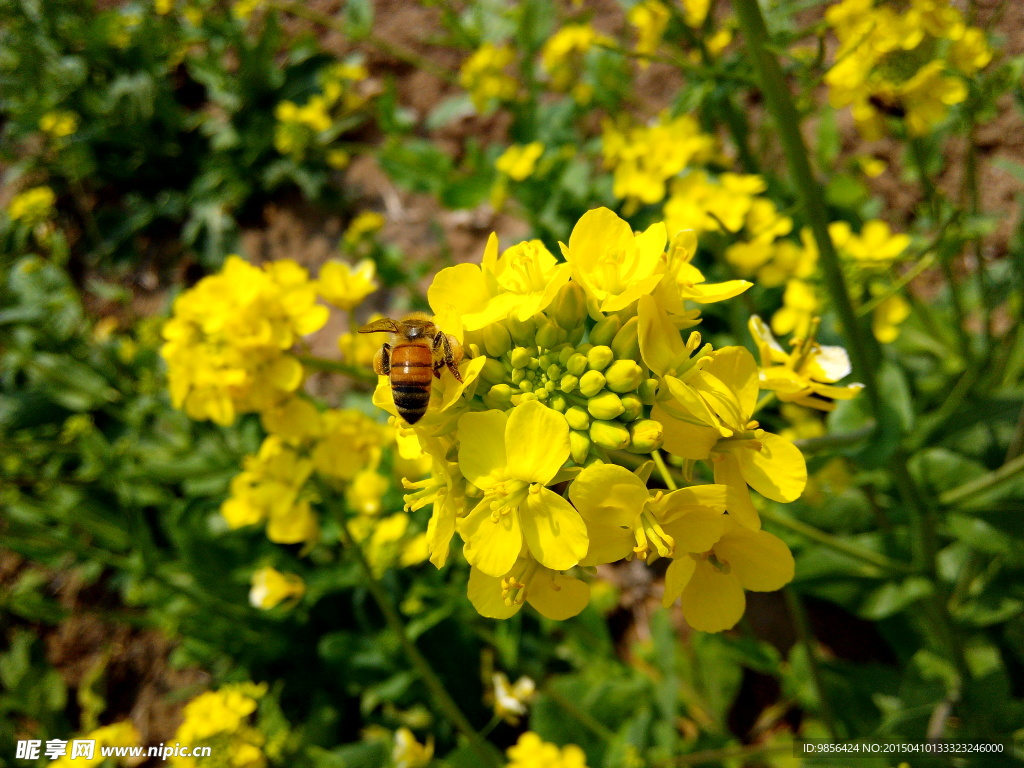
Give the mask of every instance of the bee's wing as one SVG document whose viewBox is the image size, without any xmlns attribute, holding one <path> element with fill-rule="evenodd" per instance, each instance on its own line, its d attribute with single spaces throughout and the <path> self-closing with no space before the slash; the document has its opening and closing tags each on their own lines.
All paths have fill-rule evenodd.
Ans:
<svg viewBox="0 0 1024 768">
<path fill-rule="evenodd" d="M 358 330 L 359 333 L 367 333 L 382 332 L 399 333 L 399 326 L 393 319 L 387 318 L 381 318 L 365 325 Z"/>
</svg>

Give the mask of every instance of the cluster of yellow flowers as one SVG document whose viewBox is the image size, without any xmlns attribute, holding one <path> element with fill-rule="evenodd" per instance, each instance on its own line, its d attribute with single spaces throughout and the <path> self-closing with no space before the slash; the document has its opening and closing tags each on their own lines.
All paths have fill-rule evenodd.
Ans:
<svg viewBox="0 0 1024 768">
<path fill-rule="evenodd" d="M 65 753 L 48 764 L 54 768 L 80 768 L 84 766 L 97 766 L 107 761 L 122 765 L 129 765 L 138 761 L 130 758 L 110 758 L 102 756 L 102 749 L 106 747 L 134 747 L 140 745 L 140 737 L 138 731 L 130 721 L 121 721 L 116 723 L 98 728 L 78 738 L 82 740 L 91 740 L 95 742 L 91 758 L 80 755 L 72 756 L 70 745 L 65 745 Z"/>
<path fill-rule="evenodd" d="M 46 222 L 53 217 L 56 200 L 56 195 L 49 186 L 35 186 L 27 189 L 15 195 L 8 204 L 7 213 L 11 220 L 20 222 L 30 228 Z"/>
<path fill-rule="evenodd" d="M 679 330 L 700 322 L 698 305 L 732 298 L 752 285 L 743 279 L 710 285 L 691 261 L 697 246 L 694 232 L 682 232 L 669 243 L 664 223 L 637 234 L 609 209 L 597 209 L 582 216 L 563 249 L 566 262 L 561 264 L 537 241 L 524 242 L 500 252 L 496 236 L 489 241 L 481 265 L 462 264 L 439 271 L 427 292 L 437 325 L 460 340 L 467 354 L 459 366 L 462 382 L 446 374 L 434 383 L 428 413 L 412 429 L 434 466 L 428 479 L 407 485 L 407 509 L 434 505 L 426 537 L 431 561 L 441 568 L 456 530 L 471 568 L 468 596 L 482 615 L 498 618 L 512 616 L 526 601 L 548 618 L 563 619 L 582 611 L 589 599 L 589 585 L 566 572 L 578 565 L 589 566 L 635 557 L 672 559 L 665 591 L 666 605 L 681 597 L 684 614 L 694 627 L 713 632 L 733 626 L 744 612 L 744 589 L 774 590 L 792 579 L 793 560 L 784 543 L 761 529 L 749 488 L 774 501 L 787 502 L 799 497 L 807 478 L 803 456 L 790 442 L 763 430 L 754 419 L 761 377 L 755 358 L 742 347 L 713 348 L 693 332 L 685 341 Z M 768 360 L 770 387 L 799 402 L 820 391 L 820 369 L 805 361 L 817 348 L 810 341 L 795 360 Z M 670 492 L 649 492 L 647 482 L 662 447 L 679 459 L 687 478 L 697 478 L 699 461 L 715 482 L 678 488 L 672 474 L 663 475 Z M 380 376 L 375 403 L 396 415 L 387 377 Z M 833 380 L 839 367 L 824 365 Z"/>
<path fill-rule="evenodd" d="M 339 62 L 324 69 L 320 74 L 320 93 L 311 96 L 303 106 L 289 100 L 281 101 L 275 108 L 276 125 L 273 143 L 278 152 L 300 162 L 312 151 L 322 152 L 327 164 L 336 169 L 344 168 L 351 158 L 343 148 L 331 146 L 348 126 L 346 119 L 356 114 L 368 102 L 368 96 L 360 86 L 369 75 L 361 63 Z"/>
<path fill-rule="evenodd" d="M 538 734 L 529 731 L 522 734 L 515 745 L 508 748 L 507 753 L 509 761 L 505 768 L 586 768 L 586 756 L 581 748 L 573 744 L 560 748 L 555 744 L 544 742 Z"/>
<path fill-rule="evenodd" d="M 211 756 L 200 759 L 172 755 L 167 761 L 174 768 L 195 768 L 202 766 L 241 768 L 263 768 L 267 763 L 263 748 L 265 736 L 251 724 L 251 717 L 258 707 L 259 700 L 266 692 L 266 684 L 239 683 L 224 685 L 220 689 L 201 694 L 185 706 L 183 721 L 176 731 L 175 740 L 194 749 L 198 747 L 211 747 Z"/>
<path fill-rule="evenodd" d="M 460 85 L 467 90 L 476 109 L 480 112 L 485 112 L 494 104 L 513 100 L 518 90 L 517 82 L 506 70 L 516 57 L 512 46 L 485 43 L 464 62 L 460 71 Z"/>
<path fill-rule="evenodd" d="M 876 139 L 886 131 L 886 116 L 903 120 L 910 135 L 924 135 L 943 119 L 949 107 L 964 101 L 969 93 L 965 79 L 986 66 L 993 57 L 982 30 L 967 25 L 960 10 L 945 0 L 911 0 L 902 4 L 877 3 L 873 0 L 843 0 L 826 11 L 827 24 L 835 31 L 840 43 L 833 66 L 826 76 L 831 102 L 836 108 L 851 107 L 856 122 L 866 136 Z"/>
<path fill-rule="evenodd" d="M 614 40 L 600 33 L 588 24 L 571 24 L 563 27 L 547 40 L 541 50 L 540 66 L 547 76 L 551 87 L 556 91 L 569 93 L 577 103 L 584 105 L 589 103 L 593 96 L 593 86 L 584 79 L 586 57 L 591 50 L 598 46 L 614 46 Z"/>
</svg>

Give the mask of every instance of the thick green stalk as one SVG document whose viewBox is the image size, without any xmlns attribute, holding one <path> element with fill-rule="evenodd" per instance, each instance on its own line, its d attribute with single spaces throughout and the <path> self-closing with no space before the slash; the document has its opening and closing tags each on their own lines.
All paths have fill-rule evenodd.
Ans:
<svg viewBox="0 0 1024 768">
<path fill-rule="evenodd" d="M 944 505 L 955 505 L 992 489 L 1003 483 L 1015 478 L 1024 472 L 1024 455 L 1021 455 L 1004 464 L 999 468 L 965 484 L 940 494 L 939 502 Z"/>
<path fill-rule="evenodd" d="M 476 730 L 448 692 L 443 682 L 409 636 L 398 612 L 386 591 L 375 576 L 359 544 L 352 535 L 343 514 L 338 514 L 338 519 L 342 542 L 355 557 L 363 574 L 363 581 L 383 614 L 387 624 L 399 640 L 405 654 L 430 693 L 437 707 L 441 710 L 452 725 L 465 737 L 480 760 L 480 765 L 486 768 L 499 768 L 492 750 Z M 335 496 L 324 486 L 320 486 L 326 503 L 337 503 Z"/>
<path fill-rule="evenodd" d="M 787 604 L 792 615 L 794 627 L 807 655 L 812 681 L 818 697 L 821 718 L 831 738 L 837 740 L 841 739 L 834 712 L 824 681 L 824 676 L 821 669 L 817 645 L 802 599 L 790 586 L 784 589 Z"/>
</svg>

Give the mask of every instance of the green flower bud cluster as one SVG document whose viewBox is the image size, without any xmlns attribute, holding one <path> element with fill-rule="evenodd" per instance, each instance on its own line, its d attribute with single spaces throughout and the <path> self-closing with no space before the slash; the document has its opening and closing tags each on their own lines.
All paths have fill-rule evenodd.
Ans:
<svg viewBox="0 0 1024 768">
<path fill-rule="evenodd" d="M 514 319 L 484 328 L 478 346 L 489 358 L 483 368 L 477 392 L 486 408 L 504 410 L 535 399 L 564 414 L 570 429 L 571 457 L 580 466 L 593 462 L 603 450 L 625 450 L 643 455 L 660 448 L 663 440 L 661 424 L 648 418 L 658 386 L 640 359 L 637 317 L 624 320 L 614 314 L 601 320 L 586 333 L 587 319 L 585 297 L 569 287 L 563 289 L 547 311 L 525 322 Z"/>
</svg>

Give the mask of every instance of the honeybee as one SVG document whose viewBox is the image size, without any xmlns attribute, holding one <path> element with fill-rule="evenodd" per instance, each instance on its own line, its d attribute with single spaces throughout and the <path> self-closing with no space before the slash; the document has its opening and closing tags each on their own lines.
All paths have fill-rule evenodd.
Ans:
<svg viewBox="0 0 1024 768">
<path fill-rule="evenodd" d="M 360 328 L 359 333 L 389 332 L 397 338 L 394 346 L 386 342 L 374 357 L 373 367 L 377 374 L 389 376 L 396 408 L 398 412 L 410 425 L 420 420 L 426 412 L 430 396 L 431 375 L 440 379 L 442 369 L 447 367 L 457 381 L 463 382 L 457 365 L 463 356 L 462 346 L 456 338 L 441 331 L 426 313 L 414 312 L 397 321 L 390 318 L 379 319 Z"/>
</svg>

